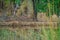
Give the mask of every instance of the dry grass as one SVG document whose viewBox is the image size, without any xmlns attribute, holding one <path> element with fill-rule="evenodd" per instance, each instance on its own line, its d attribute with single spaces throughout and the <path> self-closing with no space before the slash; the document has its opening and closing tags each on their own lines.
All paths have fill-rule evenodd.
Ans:
<svg viewBox="0 0 60 40">
<path fill-rule="evenodd" d="M 43 13 L 38 13 L 37 17 L 38 21 L 43 22 L 48 22 L 49 20 L 49 19 L 46 15 L 46 13 L 41 12 Z"/>
</svg>

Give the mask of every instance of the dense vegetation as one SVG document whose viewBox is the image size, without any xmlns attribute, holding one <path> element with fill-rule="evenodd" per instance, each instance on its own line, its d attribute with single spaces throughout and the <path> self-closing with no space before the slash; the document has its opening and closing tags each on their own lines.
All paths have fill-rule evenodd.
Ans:
<svg viewBox="0 0 60 40">
<path fill-rule="evenodd" d="M 60 28 L 59 28 L 56 30 L 55 30 L 51 28 L 48 29 L 48 30 L 42 27 L 42 29 L 14 29 L 16 30 L 12 29 L 7 29 L 3 28 L 5 29 L 0 29 L 0 40 L 60 40 Z"/>
<path fill-rule="evenodd" d="M 31 0 L 31 2 L 35 2 L 34 3 L 33 5 L 37 6 L 35 8 L 37 12 L 46 12 L 50 10 L 51 10 L 52 13 L 59 13 L 60 7 L 60 0 Z M 9 5 L 10 4 L 11 6 L 10 2 L 11 4 L 13 1 L 14 4 L 13 5 L 16 4 L 21 5 L 22 1 L 25 1 L 23 0 L 2 0 L 4 1 L 0 0 L 0 3 L 4 4 L 2 5 L 0 4 L 2 6 L 4 6 L 2 8 Z M 1 7 L 0 6 L 0 8 L 1 8 Z M 30 1 L 30 0 L 29 0 L 29 1 Z"/>
<path fill-rule="evenodd" d="M 52 15 L 55 14 L 59 16 L 60 15 L 60 11 L 59 11 L 60 10 L 60 0 L 30 0 L 28 1 L 28 0 L 0 0 L 0 4 L 1 6 L 0 6 L 0 12 L 2 8 L 2 11 L 5 11 L 5 13 L 7 13 L 6 15 L 15 15 L 16 16 L 16 12 L 18 9 L 15 8 L 17 7 L 17 4 L 19 6 L 20 10 L 26 10 L 25 12 L 27 13 L 27 8 L 28 10 L 32 10 L 32 8 L 31 7 L 33 7 L 33 11 L 34 11 L 34 18 L 37 19 L 37 14 L 38 12 L 44 12 L 44 13 L 47 13 L 47 15 Z M 19 13 L 24 13 L 21 11 L 21 12 L 19 12 Z M 25 4 L 27 4 L 26 6 Z M 29 9 L 30 7 L 31 9 Z M 21 8 L 21 7 L 23 7 Z M 24 8 L 24 7 L 26 7 Z M 26 3 L 25 3 L 26 2 Z M 23 5 L 23 6 L 22 6 Z M 24 5 L 25 5 L 25 6 Z M 29 6 L 30 5 L 30 6 Z M 32 5 L 33 5 L 33 6 Z M 23 8 L 23 9 L 22 9 Z M 16 10 L 15 9 L 16 9 Z M 29 12 L 29 11 L 28 11 Z M 8 13 L 7 12 L 8 12 Z M 14 12 L 15 12 L 15 13 Z M 18 13 L 17 14 L 18 14 Z"/>
<path fill-rule="evenodd" d="M 5 25 L 2 29 L 0 28 L 0 40 L 60 40 L 60 0 L 0 0 L 0 23 L 2 21 L 4 21 L 0 24 L 2 24 L 3 23 L 4 24 L 3 22 L 8 21 L 6 22 L 11 21 L 12 22 L 11 25 L 13 25 L 15 27 L 16 24 L 20 25 L 17 23 L 21 21 L 19 20 L 28 21 L 29 20 L 30 22 L 33 18 L 33 22 L 34 22 L 38 20 L 39 22 L 45 22 L 45 24 L 43 23 L 41 24 L 42 26 L 40 29 L 22 29 L 16 28 L 16 29 L 9 27 L 11 28 L 4 28 L 6 27 Z M 47 24 L 47 21 L 49 25 L 49 29 L 44 28 L 48 25 Z M 51 28 L 53 27 L 56 27 L 56 29 Z M 1 28 L 3 26 L 0 25 Z M 25 24 L 23 23 L 22 23 L 23 25 Z M 28 22 L 27 25 L 29 24 Z M 46 25 L 45 27 L 44 25 L 45 25 Z M 18 25 L 17 27 L 19 27 Z M 17 20 L 19 21 L 16 21 Z"/>
</svg>

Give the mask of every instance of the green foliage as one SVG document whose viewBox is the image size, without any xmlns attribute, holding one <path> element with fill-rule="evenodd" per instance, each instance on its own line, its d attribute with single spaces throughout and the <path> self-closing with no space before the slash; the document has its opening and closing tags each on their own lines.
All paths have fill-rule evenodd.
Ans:
<svg viewBox="0 0 60 40">
<path fill-rule="evenodd" d="M 60 0 L 38 0 L 40 1 L 36 0 L 36 4 L 35 2 L 36 6 L 36 8 L 38 12 L 47 12 L 52 15 L 53 13 L 57 13 L 55 14 L 59 15 L 59 5 L 58 7 Z M 49 6 L 50 6 L 50 7 L 49 8 Z M 50 12 L 49 13 L 49 11 L 50 11 Z"/>
<path fill-rule="evenodd" d="M 60 0 L 33 0 L 35 1 L 34 4 L 35 4 L 35 8 L 30 5 L 31 6 L 26 5 L 29 7 L 28 9 L 31 10 L 32 9 L 29 9 L 31 7 L 33 9 L 34 8 L 36 14 L 34 15 L 38 16 L 37 15 L 38 12 L 42 12 L 47 13 L 48 16 L 50 16 L 54 14 L 57 14 L 59 17 L 60 13 L 59 15 L 60 11 Z M 23 3 L 25 0 L 4 0 L 3 3 L 4 5 L 3 6 L 4 9 L 1 10 L 3 11 L 5 9 L 6 11 L 6 8 L 8 12 L 8 10 L 12 10 L 11 11 L 12 14 L 14 10 L 14 5 L 15 3 L 19 5 L 21 5 L 23 4 L 24 7 L 25 3 L 24 5 Z M 23 6 L 22 8 L 20 8 L 24 10 Z M 0 2 L 1 7 L 2 7 L 2 6 Z M 25 1 L 29 2 L 27 0 Z M 32 2 L 32 0 L 31 0 L 31 4 Z M 30 11 L 26 12 L 29 13 L 29 12 Z M 10 15 L 9 13 L 8 15 Z M 21 7 L 22 6 L 20 6 L 20 7 Z M 2 8 L 0 8 L 0 9 L 1 9 Z M 17 11 L 17 13 L 18 13 L 18 12 Z M 36 17 L 36 18 L 37 18 L 38 17 Z M 0 1 L 1 2 L 1 0 Z M 23 2 L 22 2 L 22 1 L 23 1 Z"/>
<path fill-rule="evenodd" d="M 7 7 L 10 5 L 10 0 L 4 0 L 3 3 L 4 1 L 4 6 Z"/>
</svg>

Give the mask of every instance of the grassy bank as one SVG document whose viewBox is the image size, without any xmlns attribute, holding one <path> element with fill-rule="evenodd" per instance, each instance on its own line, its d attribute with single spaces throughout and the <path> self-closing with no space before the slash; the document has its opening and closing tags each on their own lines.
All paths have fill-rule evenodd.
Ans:
<svg viewBox="0 0 60 40">
<path fill-rule="evenodd" d="M 4 29 L 6 28 L 0 29 L 0 40 L 60 40 L 60 26 L 59 28 L 54 30 L 55 29 L 49 28 L 50 29 L 46 29 L 43 27 L 40 29 L 14 29 L 16 30 L 12 29 Z"/>
</svg>

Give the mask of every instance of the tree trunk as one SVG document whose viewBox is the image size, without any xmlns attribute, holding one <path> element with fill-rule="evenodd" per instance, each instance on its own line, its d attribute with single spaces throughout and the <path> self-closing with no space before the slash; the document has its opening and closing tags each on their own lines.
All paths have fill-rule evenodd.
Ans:
<svg viewBox="0 0 60 40">
<path fill-rule="evenodd" d="M 34 14 L 33 20 L 37 21 L 37 15 L 36 4 L 35 5 L 36 1 L 37 0 L 32 0 L 33 4 Z"/>
</svg>

